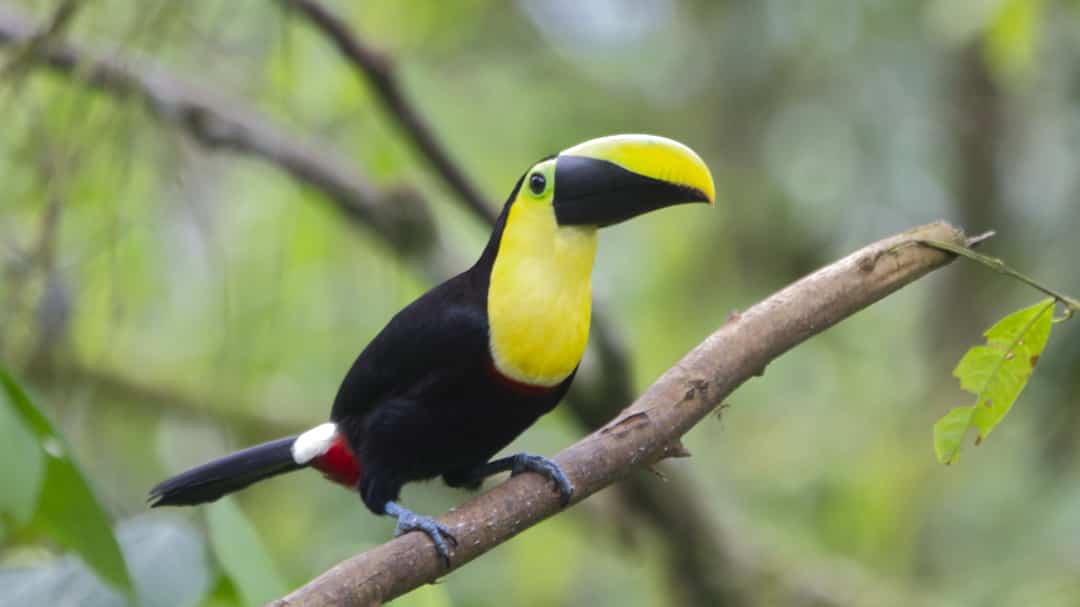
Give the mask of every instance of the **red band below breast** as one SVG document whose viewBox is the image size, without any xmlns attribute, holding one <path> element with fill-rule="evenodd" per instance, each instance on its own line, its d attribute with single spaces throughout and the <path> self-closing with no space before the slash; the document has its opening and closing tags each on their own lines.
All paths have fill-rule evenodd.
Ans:
<svg viewBox="0 0 1080 607">
<path fill-rule="evenodd" d="M 544 386 L 525 383 L 509 377 L 500 372 L 495 365 L 494 361 L 488 360 L 488 370 L 490 374 L 499 384 L 513 392 L 529 395 L 540 395 L 545 394 L 555 389 L 554 387 Z"/>
<path fill-rule="evenodd" d="M 338 434 L 329 448 L 323 455 L 318 456 L 311 461 L 310 465 L 321 472 L 328 480 L 350 487 L 355 487 L 359 481 L 361 474 L 361 466 L 342 435 Z"/>
</svg>

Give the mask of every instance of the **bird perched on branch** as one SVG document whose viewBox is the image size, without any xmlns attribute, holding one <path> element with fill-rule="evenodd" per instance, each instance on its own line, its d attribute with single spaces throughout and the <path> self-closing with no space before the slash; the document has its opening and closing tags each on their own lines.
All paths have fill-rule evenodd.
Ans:
<svg viewBox="0 0 1080 607">
<path fill-rule="evenodd" d="M 554 460 L 524 453 L 492 460 L 493 456 L 560 401 L 569 387 L 585 349 L 590 324 L 591 278 L 599 229 L 672 204 L 714 201 L 714 184 L 707 166 L 690 148 L 669 139 L 644 135 L 617 135 L 590 140 L 539 161 L 518 180 L 496 222 L 488 243 L 474 266 L 425 293 L 394 316 L 358 356 L 340 386 L 328 422 L 303 433 L 252 447 L 186 471 L 157 485 L 150 491 L 151 506 L 191 505 L 212 501 L 262 479 L 307 467 L 321 471 L 328 479 L 357 490 L 371 512 L 397 518 L 396 535 L 415 530 L 425 532 L 446 564 L 456 539 L 444 525 L 404 508 L 397 500 L 404 483 L 441 476 L 449 486 L 477 488 L 486 477 L 501 472 L 536 472 L 551 480 L 566 506 L 574 487 Z"/>
</svg>

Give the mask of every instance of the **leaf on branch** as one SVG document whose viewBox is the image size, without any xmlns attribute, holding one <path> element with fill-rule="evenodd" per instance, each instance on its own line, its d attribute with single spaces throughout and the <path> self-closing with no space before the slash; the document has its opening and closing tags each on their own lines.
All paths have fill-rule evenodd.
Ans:
<svg viewBox="0 0 1080 607">
<path fill-rule="evenodd" d="M 953 409 L 934 424 L 934 446 L 938 461 L 947 465 L 958 460 L 961 442 L 970 428 L 977 429 L 976 445 L 982 442 L 1008 413 L 1026 384 L 1048 340 L 1051 329 L 1055 299 L 1049 298 L 1034 305 L 1017 311 L 1003 318 L 985 333 L 986 344 L 972 347 L 961 359 L 953 373 L 960 380 L 961 388 L 977 396 L 974 404 Z"/>
</svg>

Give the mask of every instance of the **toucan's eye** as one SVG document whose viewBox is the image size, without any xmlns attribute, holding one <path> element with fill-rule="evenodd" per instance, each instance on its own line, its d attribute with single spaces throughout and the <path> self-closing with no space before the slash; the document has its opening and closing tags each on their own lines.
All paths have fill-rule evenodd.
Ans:
<svg viewBox="0 0 1080 607">
<path fill-rule="evenodd" d="M 539 195 L 544 192 L 546 185 L 546 179 L 542 174 L 534 173 L 529 177 L 529 187 L 534 195 Z"/>
</svg>

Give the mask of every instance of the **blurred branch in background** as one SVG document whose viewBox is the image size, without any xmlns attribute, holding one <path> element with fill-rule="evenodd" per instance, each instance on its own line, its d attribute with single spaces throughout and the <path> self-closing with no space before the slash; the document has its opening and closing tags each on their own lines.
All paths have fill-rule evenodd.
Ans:
<svg viewBox="0 0 1080 607">
<path fill-rule="evenodd" d="M 677 363 L 611 423 L 556 455 L 555 459 L 575 486 L 574 503 L 618 481 L 633 469 L 673 456 L 687 455 L 680 438 L 718 406 L 742 383 L 763 373 L 768 364 L 788 350 L 953 259 L 940 251 L 914 245 L 921 239 L 938 239 L 964 246 L 964 234 L 941 221 L 869 245 L 791 285 L 731 319 Z M 354 606 L 379 604 L 439 578 L 446 573 L 428 538 L 411 532 L 335 566 L 305 586 L 273 604 L 279 607 Z M 440 519 L 460 540 L 451 558 L 452 571 L 560 510 L 558 495 L 550 490 L 549 482 L 538 475 L 519 475 L 468 502 Z"/>
<path fill-rule="evenodd" d="M 975 232 L 1008 224 L 1002 217 L 1002 196 L 996 168 L 1007 129 L 1003 93 L 986 63 L 984 45 L 979 41 L 969 44 L 955 53 L 949 115 L 953 125 L 953 156 L 957 165 L 954 201 L 957 220 Z M 983 281 L 977 267 L 965 264 L 954 279 L 937 295 L 945 312 L 939 318 L 938 330 L 934 332 L 937 350 L 964 343 L 990 323 L 995 311 L 987 307 L 968 308 L 963 306 L 945 305 L 949 302 L 984 300 L 996 283 Z"/>
<path fill-rule="evenodd" d="M 40 170 L 45 177 L 47 200 L 36 239 L 22 250 L 13 237 L 9 245 L 13 253 L 12 260 L 3 270 L 8 279 L 9 306 L 4 315 L 14 320 L 18 311 L 27 304 L 25 294 L 28 285 L 35 272 L 39 272 L 46 277 L 46 295 L 62 292 L 55 271 L 56 243 L 63 203 L 62 198 L 50 187 L 60 169 L 49 154 L 42 154 L 39 160 Z M 0 80 L 6 83 L 18 81 L 26 71 L 34 56 L 63 36 L 65 30 L 76 15 L 80 4 L 75 0 L 65 0 L 58 5 L 49 19 L 41 27 L 25 36 L 21 49 L 0 67 Z M 36 361 L 47 352 L 52 342 L 61 339 L 66 319 L 65 310 L 58 309 L 57 323 L 48 322 L 40 312 L 38 322 L 40 333 L 35 351 L 30 357 L 31 361 Z M 0 324 L 0 352 L 5 351 L 8 345 L 9 332 L 15 323 L 9 321 Z M 43 302 L 55 301 L 46 296 Z M 47 306 L 39 306 L 42 311 Z"/>
<path fill-rule="evenodd" d="M 65 0 L 59 4 L 48 21 L 25 39 L 20 50 L 0 68 L 0 78 L 10 80 L 21 72 L 25 72 L 28 64 L 32 62 L 35 56 L 51 45 L 53 41 L 61 38 L 66 28 L 72 21 L 81 5 L 78 0 Z"/>
<path fill-rule="evenodd" d="M 297 429 L 311 424 L 313 420 L 289 420 L 241 412 L 248 410 L 237 407 L 217 406 L 208 397 L 186 393 L 184 388 L 150 383 L 110 370 L 89 366 L 79 361 L 62 359 L 49 366 L 35 366 L 30 369 L 31 377 L 44 385 L 55 385 L 58 381 L 65 386 L 82 387 L 100 396 L 102 401 L 113 406 L 145 409 L 146 403 L 153 403 L 154 407 L 181 417 L 210 421 L 228 427 L 230 431 L 240 433 L 243 439 L 255 442 L 296 433 Z"/>
<path fill-rule="evenodd" d="M 667 536 L 667 546 L 672 548 L 668 565 L 679 584 L 672 587 L 674 595 L 669 603 L 678 605 L 743 606 L 766 604 L 808 607 L 855 607 L 863 605 L 913 607 L 930 604 L 930 600 L 913 589 L 907 589 L 875 576 L 855 562 L 839 559 L 820 559 L 810 563 L 793 563 L 777 556 L 772 542 L 763 540 L 761 530 L 723 515 L 718 507 L 708 503 L 690 480 L 674 477 L 665 469 L 666 482 L 650 479 L 643 473 L 634 473 L 613 488 L 629 503 L 639 506 L 639 516 L 650 518 Z M 650 482 L 630 482 L 644 477 Z"/>
<path fill-rule="evenodd" d="M 402 127 L 418 149 L 467 209 L 489 223 L 494 223 L 498 211 L 484 196 L 455 161 L 435 134 L 434 130 L 403 90 L 396 73 L 394 59 L 388 54 L 372 47 L 360 39 L 344 20 L 316 0 L 280 0 L 288 11 L 297 11 L 334 45 L 346 60 L 356 68 L 358 75 L 370 83 L 389 115 Z"/>
<path fill-rule="evenodd" d="M 38 333 L 37 342 L 30 357 L 30 366 L 45 365 L 55 346 L 63 342 L 70 318 L 70 304 L 68 292 L 56 263 L 58 237 L 64 200 L 57 192 L 50 192 L 47 206 L 42 216 L 40 233 L 31 255 L 28 271 L 35 267 L 45 276 L 45 288 L 37 307 L 37 323 Z M 47 175 L 55 172 L 46 168 Z"/>
<path fill-rule="evenodd" d="M 368 227 L 397 253 L 407 258 L 421 257 L 442 270 L 434 251 L 435 227 L 425 205 L 410 187 L 381 192 L 352 167 L 350 162 L 330 152 L 325 144 L 288 134 L 258 113 L 253 106 L 226 102 L 170 75 L 162 68 L 115 51 L 105 54 L 67 44 L 55 43 L 43 48 L 32 60 L 112 95 L 142 97 L 153 115 L 180 128 L 207 147 L 247 154 L 278 167 L 299 181 L 324 193 L 332 204 L 354 223 Z M 13 9 L 0 5 L 0 45 L 32 45 L 37 27 Z"/>
</svg>

